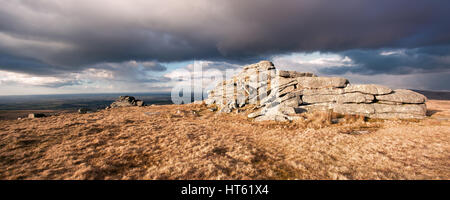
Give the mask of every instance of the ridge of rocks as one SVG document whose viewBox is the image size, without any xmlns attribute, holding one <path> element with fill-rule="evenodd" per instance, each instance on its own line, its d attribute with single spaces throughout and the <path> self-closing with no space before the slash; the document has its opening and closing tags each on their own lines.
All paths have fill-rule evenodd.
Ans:
<svg viewBox="0 0 450 200">
<path fill-rule="evenodd" d="M 410 90 L 401 89 L 393 90 L 384 86 L 373 84 L 350 84 L 347 79 L 339 77 L 320 77 L 308 72 L 277 70 L 271 61 L 262 61 L 257 63 L 245 66 L 241 72 L 230 79 L 219 83 L 213 90 L 209 91 L 209 96 L 204 102 L 208 105 L 214 105 L 218 107 L 219 112 L 229 113 L 241 109 L 250 108 L 254 111 L 247 117 L 254 118 L 258 121 L 269 120 L 283 121 L 296 119 L 298 113 L 316 111 L 331 111 L 342 114 L 363 115 L 370 118 L 423 118 L 426 114 L 426 97 Z"/>
</svg>

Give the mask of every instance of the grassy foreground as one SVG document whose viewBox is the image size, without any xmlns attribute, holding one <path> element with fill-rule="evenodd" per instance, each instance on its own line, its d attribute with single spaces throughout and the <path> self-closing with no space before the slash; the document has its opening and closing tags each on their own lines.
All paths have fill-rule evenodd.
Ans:
<svg viewBox="0 0 450 200">
<path fill-rule="evenodd" d="M 69 113 L 40 119 L 6 120 L 0 121 L 0 179 L 450 179 L 450 101 L 431 100 L 427 104 L 431 116 L 421 120 L 366 120 L 356 117 L 343 117 L 337 123 L 333 116 L 321 113 L 303 114 L 303 119 L 293 123 L 270 122 L 254 122 L 241 114 L 219 114 L 210 111 L 201 105 L 169 105 L 112 109 L 90 114 Z"/>
</svg>

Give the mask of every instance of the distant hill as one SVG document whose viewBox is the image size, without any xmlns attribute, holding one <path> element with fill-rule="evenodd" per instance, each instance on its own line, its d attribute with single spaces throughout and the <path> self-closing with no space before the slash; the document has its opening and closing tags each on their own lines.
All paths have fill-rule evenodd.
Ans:
<svg viewBox="0 0 450 200">
<path fill-rule="evenodd" d="M 435 91 L 417 90 L 412 90 L 414 91 L 422 94 L 426 96 L 428 99 L 433 100 L 450 100 L 450 91 Z"/>
</svg>

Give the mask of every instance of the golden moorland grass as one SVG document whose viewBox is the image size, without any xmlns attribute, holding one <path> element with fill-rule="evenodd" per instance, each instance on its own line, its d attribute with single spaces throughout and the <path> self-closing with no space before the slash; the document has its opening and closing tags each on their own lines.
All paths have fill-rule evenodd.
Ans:
<svg viewBox="0 0 450 200">
<path fill-rule="evenodd" d="M 85 114 L 68 113 L 44 118 L 0 121 L 0 179 L 450 179 L 450 101 L 428 101 L 430 117 L 422 120 L 368 120 L 355 116 L 341 116 L 331 113 L 323 113 L 301 114 L 301 120 L 293 122 L 255 122 L 247 118 L 242 114 L 220 114 L 209 111 L 204 105 L 172 105 L 120 108 Z"/>
</svg>

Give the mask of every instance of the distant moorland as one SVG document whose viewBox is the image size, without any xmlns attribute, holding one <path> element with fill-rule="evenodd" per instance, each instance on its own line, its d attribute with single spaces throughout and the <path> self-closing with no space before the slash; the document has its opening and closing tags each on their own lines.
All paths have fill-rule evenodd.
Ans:
<svg viewBox="0 0 450 200">
<path fill-rule="evenodd" d="M 24 117 L 28 115 L 28 113 L 33 113 L 37 112 L 52 115 L 69 112 L 73 112 L 81 108 L 86 108 L 94 110 L 102 109 L 108 106 L 121 95 L 131 95 L 143 100 L 149 105 L 154 104 L 158 105 L 165 104 L 172 104 L 170 97 L 170 93 L 146 93 L 124 94 L 116 93 L 118 94 L 74 94 L 52 95 L 31 95 L 9 96 L 0 96 L 0 120 L 11 119 L 16 119 L 19 117 Z"/>
</svg>

